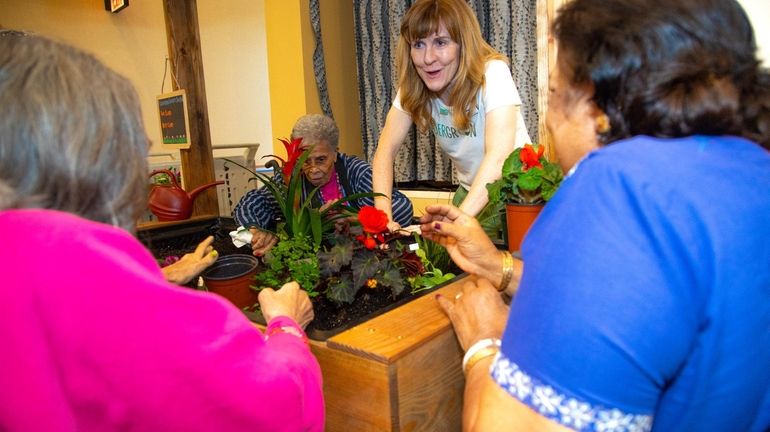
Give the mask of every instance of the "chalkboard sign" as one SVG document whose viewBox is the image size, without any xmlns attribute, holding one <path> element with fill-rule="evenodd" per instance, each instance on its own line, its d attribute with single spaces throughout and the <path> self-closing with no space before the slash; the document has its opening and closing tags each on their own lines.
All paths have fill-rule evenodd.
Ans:
<svg viewBox="0 0 770 432">
<path fill-rule="evenodd" d="M 190 137 L 186 94 L 184 90 L 179 90 L 158 96 L 158 107 L 162 138 L 162 142 L 165 146 L 169 146 L 175 148 L 189 148 L 190 144 Z"/>
</svg>

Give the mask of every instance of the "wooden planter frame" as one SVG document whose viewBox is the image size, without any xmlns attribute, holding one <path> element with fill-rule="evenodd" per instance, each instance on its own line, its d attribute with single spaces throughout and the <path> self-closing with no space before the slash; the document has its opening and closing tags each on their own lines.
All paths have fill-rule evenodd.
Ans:
<svg viewBox="0 0 770 432">
<path fill-rule="evenodd" d="M 460 431 L 464 387 L 465 383 L 461 368 L 463 352 L 456 339 L 451 323 L 436 302 L 435 295 L 440 294 L 452 299 L 464 282 L 475 279 L 468 276 L 460 276 L 447 285 L 430 294 L 423 296 L 321 342 L 310 341 L 311 348 L 320 363 L 323 375 L 326 407 L 326 431 Z"/>
</svg>

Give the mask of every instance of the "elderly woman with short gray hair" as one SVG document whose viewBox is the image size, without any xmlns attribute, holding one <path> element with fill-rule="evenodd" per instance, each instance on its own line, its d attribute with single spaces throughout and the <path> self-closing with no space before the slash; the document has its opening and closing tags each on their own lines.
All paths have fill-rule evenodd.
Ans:
<svg viewBox="0 0 770 432">
<path fill-rule="evenodd" d="M 317 208 L 323 208 L 348 195 L 372 192 L 372 170 L 370 165 L 357 157 L 338 152 L 339 131 L 334 121 L 329 117 L 318 114 L 309 114 L 299 118 L 292 129 L 291 139 L 302 138 L 302 148 L 311 147 L 310 152 L 301 170 L 304 176 L 302 187 L 302 199 L 305 200 L 314 188 L 319 187 L 318 192 L 311 197 L 312 205 Z M 273 231 L 281 212 L 277 203 L 268 189 L 260 188 L 248 192 L 235 207 L 233 214 L 238 223 L 251 229 L 253 234 L 252 243 L 253 253 L 258 256 L 263 255 L 278 241 Z M 392 194 L 393 217 L 402 226 L 410 225 L 413 214 L 413 206 L 409 199 L 395 188 Z M 358 209 L 364 206 L 374 206 L 373 198 L 365 197 L 349 201 L 352 207 Z M 281 173 L 277 171 L 275 181 L 282 181 Z"/>
</svg>

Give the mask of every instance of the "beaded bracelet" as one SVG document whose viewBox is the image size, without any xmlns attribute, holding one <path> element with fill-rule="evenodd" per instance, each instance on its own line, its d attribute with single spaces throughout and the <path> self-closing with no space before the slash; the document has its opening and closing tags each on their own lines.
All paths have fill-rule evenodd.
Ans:
<svg viewBox="0 0 770 432">
<path fill-rule="evenodd" d="M 502 257 L 502 276 L 500 284 L 498 288 L 499 292 L 505 291 L 512 279 L 514 270 L 514 262 L 513 257 L 511 253 L 507 251 L 501 251 Z"/>
<path fill-rule="evenodd" d="M 466 375 L 474 365 L 485 358 L 498 353 L 501 345 L 500 339 L 496 338 L 487 338 L 478 341 L 471 346 L 466 352 L 463 358 L 462 366 L 464 374 Z"/>
</svg>

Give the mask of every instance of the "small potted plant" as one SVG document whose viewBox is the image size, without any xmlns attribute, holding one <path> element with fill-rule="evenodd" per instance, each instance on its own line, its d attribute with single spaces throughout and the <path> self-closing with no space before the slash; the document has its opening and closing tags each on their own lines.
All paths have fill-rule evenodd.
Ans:
<svg viewBox="0 0 770 432">
<path fill-rule="evenodd" d="M 563 178 L 562 170 L 558 165 L 548 160 L 544 155 L 544 146 L 527 144 L 512 152 L 503 164 L 501 178 L 487 185 L 490 202 L 497 203 L 501 207 L 505 204 L 508 239 L 508 248 L 511 252 L 520 249 L 522 239 L 544 205 L 556 192 Z"/>
</svg>

